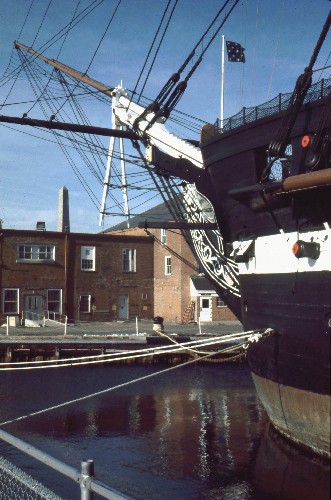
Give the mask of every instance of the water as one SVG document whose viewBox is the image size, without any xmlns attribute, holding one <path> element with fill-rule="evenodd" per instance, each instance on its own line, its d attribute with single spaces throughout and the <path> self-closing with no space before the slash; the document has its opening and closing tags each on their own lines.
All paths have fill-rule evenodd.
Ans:
<svg viewBox="0 0 331 500">
<path fill-rule="evenodd" d="M 278 443 L 271 437 L 267 417 L 257 398 L 247 365 L 217 364 L 199 364 L 179 369 L 102 395 L 5 426 L 4 429 L 74 467 L 79 468 L 81 459 L 94 458 L 97 478 L 123 493 L 137 499 L 239 499 L 308 498 L 329 499 L 327 466 L 311 461 Z M 166 367 L 158 366 L 127 366 L 75 367 L 24 372 L 3 372 L 1 376 L 0 397 L 0 422 L 67 401 L 159 371 Z M 0 441 L 0 453 L 64 498 L 71 499 L 80 498 L 79 487 Z"/>
</svg>

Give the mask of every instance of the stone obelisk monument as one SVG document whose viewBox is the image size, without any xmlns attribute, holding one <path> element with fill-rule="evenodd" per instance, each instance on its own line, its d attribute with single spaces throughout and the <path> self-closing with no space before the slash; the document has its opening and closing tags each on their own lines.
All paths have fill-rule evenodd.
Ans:
<svg viewBox="0 0 331 500">
<path fill-rule="evenodd" d="M 58 229 L 57 227 L 58 232 L 70 232 L 69 206 L 69 196 L 68 189 L 64 186 L 60 189 L 59 193 L 58 216 Z"/>
</svg>

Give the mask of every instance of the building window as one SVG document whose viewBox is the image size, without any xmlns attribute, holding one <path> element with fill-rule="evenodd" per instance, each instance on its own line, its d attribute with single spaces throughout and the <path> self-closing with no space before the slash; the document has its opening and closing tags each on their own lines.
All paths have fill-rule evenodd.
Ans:
<svg viewBox="0 0 331 500">
<path fill-rule="evenodd" d="M 91 247 L 83 246 L 81 248 L 81 270 L 84 271 L 95 271 L 95 247 Z"/>
<path fill-rule="evenodd" d="M 167 236 L 166 229 L 161 229 L 161 233 L 160 238 L 161 243 L 166 244 L 167 240 Z"/>
<path fill-rule="evenodd" d="M 171 275 L 172 270 L 171 267 L 171 256 L 165 256 L 165 275 Z"/>
<path fill-rule="evenodd" d="M 125 248 L 123 249 L 122 250 L 122 271 L 125 272 L 136 272 L 136 250 L 134 249 Z"/>
<path fill-rule="evenodd" d="M 147 293 L 142 293 L 142 300 L 147 300 L 148 296 Z"/>
<path fill-rule="evenodd" d="M 17 289 L 4 289 L 3 292 L 3 313 L 6 314 L 18 314 L 19 310 L 19 290 Z"/>
<path fill-rule="evenodd" d="M 90 313 L 91 311 L 91 295 L 87 294 L 85 295 L 80 295 L 80 312 L 86 313 Z"/>
<path fill-rule="evenodd" d="M 52 245 L 28 245 L 24 244 L 22 245 L 18 245 L 17 250 L 17 260 L 24 261 L 55 261 L 55 247 Z"/>
<path fill-rule="evenodd" d="M 224 307 L 225 305 L 224 301 L 220 299 L 222 298 L 218 297 L 217 298 L 217 307 Z"/>
<path fill-rule="evenodd" d="M 62 312 L 62 290 L 60 289 L 50 289 L 48 290 L 47 291 L 47 310 L 49 311 L 56 312 L 61 314 Z"/>
</svg>

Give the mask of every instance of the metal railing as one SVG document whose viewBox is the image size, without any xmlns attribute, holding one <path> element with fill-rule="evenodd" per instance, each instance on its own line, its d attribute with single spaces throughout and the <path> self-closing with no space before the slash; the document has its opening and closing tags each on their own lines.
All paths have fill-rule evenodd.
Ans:
<svg viewBox="0 0 331 500">
<path fill-rule="evenodd" d="M 53 311 L 45 311 L 41 314 L 30 311 L 22 311 L 21 318 L 21 325 L 33 327 L 36 326 L 41 326 L 45 327 L 47 324 L 46 322 L 50 323 L 53 325 L 59 326 L 64 328 L 64 337 L 67 334 L 68 318 L 67 316 Z M 13 325 L 10 324 L 12 317 L 15 321 L 16 316 L 9 316 L 9 314 L 6 318 L 6 334 L 9 335 L 9 330 L 11 326 L 17 327 L 16 323 Z"/>
<path fill-rule="evenodd" d="M 24 310 L 23 309 L 21 319 L 22 317 L 22 325 L 25 324 L 26 324 L 30 321 L 34 323 L 39 323 L 37 324 L 42 325 L 44 319 L 44 315 L 40 313 L 38 313 L 28 310 Z"/>
<path fill-rule="evenodd" d="M 53 311 L 47 311 L 49 310 L 45 311 L 44 310 L 43 322 L 43 326 L 46 326 L 46 321 L 50 322 L 53 324 L 59 325 L 63 325 L 64 327 L 64 335 L 66 335 L 67 331 L 68 318 L 67 316 L 57 312 Z"/>
<path fill-rule="evenodd" d="M 20 450 L 26 454 L 41 462 L 79 484 L 81 495 L 81 500 L 93 500 L 93 493 L 95 493 L 106 499 L 117 500 L 129 499 L 129 497 L 125 496 L 101 482 L 95 479 L 94 474 L 94 464 L 93 460 L 85 460 L 81 462 L 81 469 L 77 470 L 46 453 L 34 447 L 20 439 L 0 429 L 0 439 Z"/>
<path fill-rule="evenodd" d="M 223 131 L 221 128 L 221 122 L 219 118 L 214 125 L 216 132 L 220 133 L 234 129 L 238 127 L 255 121 L 261 118 L 267 117 L 287 109 L 292 92 L 289 93 L 279 94 L 272 99 L 264 103 L 254 107 L 243 107 L 241 111 L 231 117 L 228 118 L 223 121 Z M 327 79 L 322 79 L 311 86 L 305 98 L 304 103 L 313 102 L 328 96 L 331 90 L 331 78 Z"/>
</svg>

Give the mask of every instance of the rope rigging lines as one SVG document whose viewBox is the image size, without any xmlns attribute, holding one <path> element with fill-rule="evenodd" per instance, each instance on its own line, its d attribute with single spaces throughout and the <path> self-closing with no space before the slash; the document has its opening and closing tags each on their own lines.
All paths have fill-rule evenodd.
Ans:
<svg viewBox="0 0 331 500">
<path fill-rule="evenodd" d="M 187 86 L 188 81 L 191 77 L 201 62 L 204 55 L 207 50 L 216 37 L 238 3 L 240 0 L 234 0 L 233 5 L 231 5 L 229 11 L 225 14 L 223 19 L 219 26 L 211 36 L 208 42 L 203 47 L 203 42 L 207 37 L 221 15 L 228 5 L 233 0 L 226 0 L 208 27 L 198 41 L 191 52 L 185 60 L 177 72 L 172 75 L 162 89 L 156 98 L 146 110 L 136 120 L 133 126 L 137 128 L 139 122 L 146 117 L 149 112 L 154 112 L 155 114 L 149 124 L 149 128 L 161 117 L 167 119 L 172 111 L 178 103 L 184 92 Z M 183 80 L 180 81 L 181 74 L 196 55 L 196 50 L 201 46 L 201 53 L 197 60 L 193 65 L 191 69 Z"/>
<path fill-rule="evenodd" d="M 21 66 L 26 68 L 26 73 L 35 97 L 34 106 L 30 106 L 26 114 L 37 104 L 42 111 L 45 118 L 54 120 L 57 114 L 59 119 L 70 121 L 78 121 L 89 124 L 86 113 L 80 103 L 83 97 L 96 98 L 109 104 L 109 98 L 99 93 L 89 90 L 86 84 L 77 81 L 69 75 L 63 75 L 59 70 L 53 70 L 50 75 L 45 73 L 38 60 L 29 64 L 29 59 L 22 50 L 17 51 L 21 59 Z M 101 185 L 103 172 L 101 170 L 100 165 L 104 166 L 107 154 L 106 149 L 98 138 L 94 137 L 69 133 L 63 134 L 52 132 L 56 141 L 63 150 L 69 164 L 82 185 L 90 197 L 94 199 L 93 203 L 97 209 L 98 197 L 91 192 L 89 183 L 76 165 L 68 149 L 77 149 L 77 153 L 82 160 Z M 153 198 L 156 198 L 156 188 L 161 185 L 150 181 L 149 174 L 145 174 L 145 179 L 141 181 L 141 187 L 136 183 L 134 168 L 129 174 L 128 187 L 136 190 L 136 195 L 131 200 L 142 199 L 131 209 L 134 211 L 143 204 L 144 190 L 145 194 L 149 191 L 154 191 Z M 192 130 L 198 130 L 202 120 L 198 122 L 190 115 L 176 112 L 174 123 L 178 123 L 182 126 L 186 125 Z M 110 192 L 110 199 L 114 205 L 106 211 L 115 215 L 123 216 L 120 202 Z M 146 168 L 145 164 L 135 155 L 126 154 L 126 160 L 130 165 Z M 121 175 L 115 163 L 113 165 L 113 178 L 111 184 L 121 189 Z M 62 139 L 65 134 L 68 143 L 65 146 Z M 120 159 L 122 155 L 114 153 L 115 158 Z"/>
<path fill-rule="evenodd" d="M 93 99 L 110 106 L 110 91 L 107 95 L 99 91 L 92 90 L 83 82 L 63 73 L 59 69 L 48 71 L 36 58 L 32 51 L 25 54 L 19 46 L 14 50 L 21 61 L 17 65 L 12 57 L 4 75 L 0 80 L 0 85 L 12 85 L 2 106 L 16 106 L 8 100 L 17 82 L 22 81 L 23 73 L 28 80 L 34 99 L 24 99 L 29 106 L 22 115 L 27 117 L 33 109 L 41 111 L 46 120 L 88 123 L 88 113 L 84 104 Z M 123 175 L 115 161 L 111 164 L 111 177 L 108 184 L 114 188 L 108 191 L 107 206 L 104 213 L 123 217 L 125 213 L 122 200 L 122 189 L 136 190 L 130 197 L 130 213 L 143 212 L 147 204 L 153 201 L 158 205 L 160 198 L 169 205 L 168 200 L 180 192 L 180 182 L 173 178 L 167 179 L 157 177 L 159 172 L 147 165 L 141 155 L 125 154 L 125 159 L 129 166 L 125 183 L 123 185 Z M 62 150 L 67 162 L 98 212 L 100 196 L 97 191 L 104 185 L 103 177 L 108 154 L 103 142 L 98 138 L 70 132 L 41 132 L 43 140 L 46 134 L 52 133 L 54 140 Z M 142 96 L 144 90 L 176 9 L 178 0 L 168 0 L 155 35 L 147 55 L 134 90 L 129 93 L 131 102 L 134 96 L 136 103 L 145 101 L 147 107 L 155 105 Z M 198 46 L 202 46 L 201 55 L 185 78 L 187 82 L 197 65 L 239 0 L 226 0 L 211 23 L 179 70 L 179 76 L 193 59 Z M 85 8 L 81 8 L 81 0 L 77 0 L 70 21 L 46 41 L 38 44 L 42 53 L 57 43 L 61 42 L 58 56 L 67 43 L 68 34 L 80 23 L 103 4 L 105 0 L 93 1 Z M 190 115 L 175 111 L 169 121 L 169 126 L 181 130 L 186 129 L 185 135 L 198 134 L 203 122 Z M 105 28 L 87 65 L 83 76 L 89 71 L 111 25 L 121 6 L 121 0 L 114 5 L 111 13 L 105 21 Z M 51 16 L 52 0 L 48 1 L 41 18 L 32 46 L 41 38 L 41 31 L 45 29 L 46 18 Z M 230 7 L 224 19 L 204 48 L 202 44 L 217 20 L 226 7 Z M 173 210 L 177 220 L 184 220 L 184 207 L 178 204 Z M 171 85 L 159 93 L 164 101 L 171 97 L 171 92 L 177 90 Z M 20 36 L 34 8 L 34 2 L 32 1 L 20 32 Z M 144 174 L 137 183 L 136 171 L 143 168 Z M 122 160 L 123 153 L 114 152 L 114 160 Z M 141 83 L 141 87 L 139 97 L 136 90 Z M 143 82 L 142 77 L 146 70 L 147 74 Z M 90 181 L 90 173 L 95 180 Z"/>
</svg>

